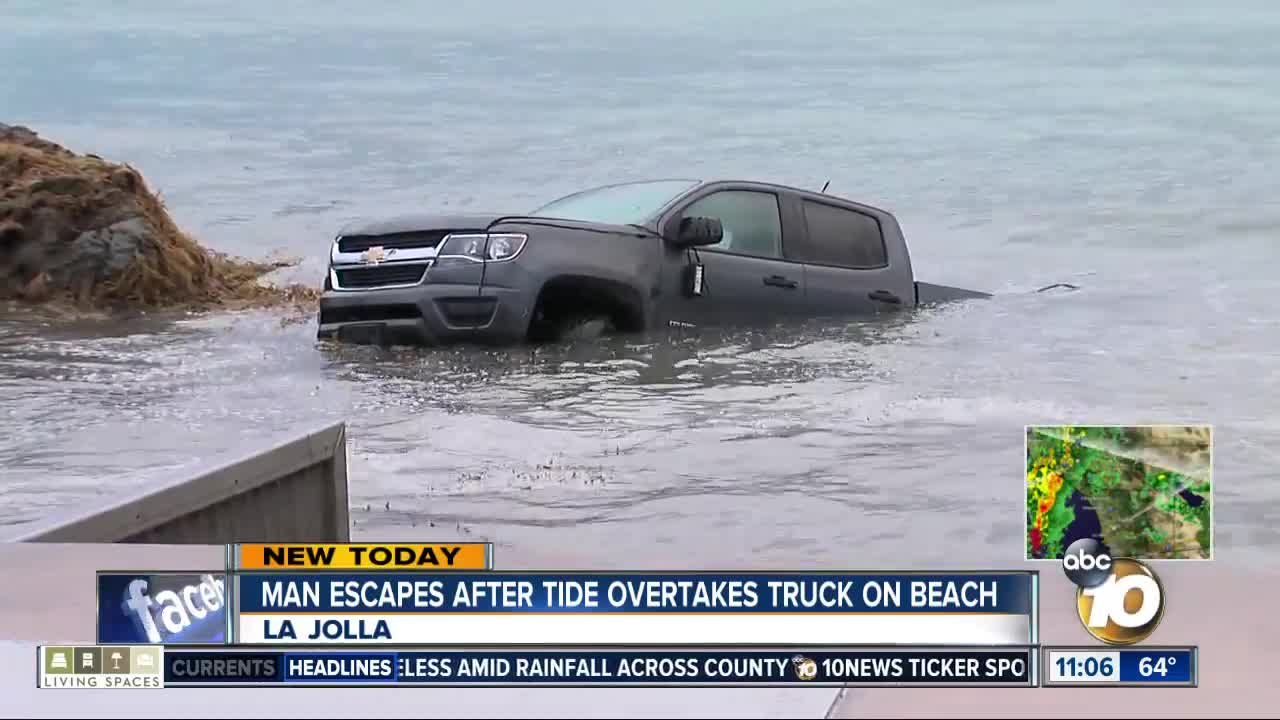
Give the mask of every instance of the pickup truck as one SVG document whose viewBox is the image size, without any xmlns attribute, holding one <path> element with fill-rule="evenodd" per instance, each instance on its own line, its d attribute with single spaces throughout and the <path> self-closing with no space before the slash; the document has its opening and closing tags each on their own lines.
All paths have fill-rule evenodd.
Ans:
<svg viewBox="0 0 1280 720">
<path fill-rule="evenodd" d="M 426 215 L 404 216 L 347 227 L 334 239 L 319 309 L 318 338 L 374 344 L 518 343 L 556 341 L 615 332 L 641 332 L 668 328 L 873 314 L 931 303 L 988 296 L 980 292 L 915 281 L 905 238 L 895 216 L 884 210 L 819 192 L 760 182 L 726 180 L 654 180 L 610 185 L 574 193 L 526 214 Z"/>
</svg>

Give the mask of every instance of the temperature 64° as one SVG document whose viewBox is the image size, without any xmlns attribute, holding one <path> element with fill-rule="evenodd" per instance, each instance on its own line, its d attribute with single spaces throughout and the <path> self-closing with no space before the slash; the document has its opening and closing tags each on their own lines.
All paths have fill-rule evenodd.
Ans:
<svg viewBox="0 0 1280 720">
<path fill-rule="evenodd" d="M 1138 665 L 1138 669 L 1141 676 L 1145 677 L 1149 677 L 1153 675 L 1166 676 L 1170 668 L 1177 664 L 1177 657 L 1171 656 L 1166 656 L 1154 657 L 1148 656 L 1142 658 Z"/>
</svg>

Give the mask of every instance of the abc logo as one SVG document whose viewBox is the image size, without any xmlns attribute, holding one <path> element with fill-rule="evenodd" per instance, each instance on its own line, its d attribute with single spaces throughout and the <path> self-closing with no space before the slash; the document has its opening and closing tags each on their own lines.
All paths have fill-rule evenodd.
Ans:
<svg viewBox="0 0 1280 720">
<path fill-rule="evenodd" d="M 817 663 L 813 660 L 803 656 L 797 655 L 792 658 L 793 666 L 798 679 L 805 681 L 814 679 L 817 675 Z"/>
<path fill-rule="evenodd" d="M 1161 621 L 1164 609 L 1163 587 L 1154 572 L 1142 562 L 1131 558 L 1113 558 L 1101 544 L 1091 539 L 1081 539 L 1072 544 L 1063 557 L 1064 574 L 1077 586 L 1077 609 L 1079 617 L 1086 630 L 1097 639 L 1112 645 L 1128 645 L 1142 641 L 1152 634 Z"/>
</svg>

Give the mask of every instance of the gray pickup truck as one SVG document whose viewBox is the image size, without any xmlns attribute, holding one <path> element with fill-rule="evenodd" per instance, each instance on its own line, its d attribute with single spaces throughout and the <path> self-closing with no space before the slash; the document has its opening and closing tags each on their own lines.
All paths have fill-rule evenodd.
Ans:
<svg viewBox="0 0 1280 720">
<path fill-rule="evenodd" d="M 519 343 L 552 341 L 604 333 L 877 313 L 929 303 L 988 296 L 979 292 L 915 281 L 902 229 L 890 212 L 821 193 L 761 182 L 733 181 L 658 180 L 610 185 L 571 194 L 524 215 L 410 215 L 347 228 L 334 240 L 320 304 L 318 337 L 373 344 Z"/>
</svg>

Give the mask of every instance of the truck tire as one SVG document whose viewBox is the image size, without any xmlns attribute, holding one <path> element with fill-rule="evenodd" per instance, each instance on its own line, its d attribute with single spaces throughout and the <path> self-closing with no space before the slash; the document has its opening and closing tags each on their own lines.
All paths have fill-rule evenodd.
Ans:
<svg viewBox="0 0 1280 720">
<path fill-rule="evenodd" d="M 615 330 L 613 322 L 607 315 L 599 314 L 581 314 L 567 317 L 557 325 L 555 336 L 557 340 L 562 342 L 588 340 L 594 340 L 611 333 Z"/>
</svg>

